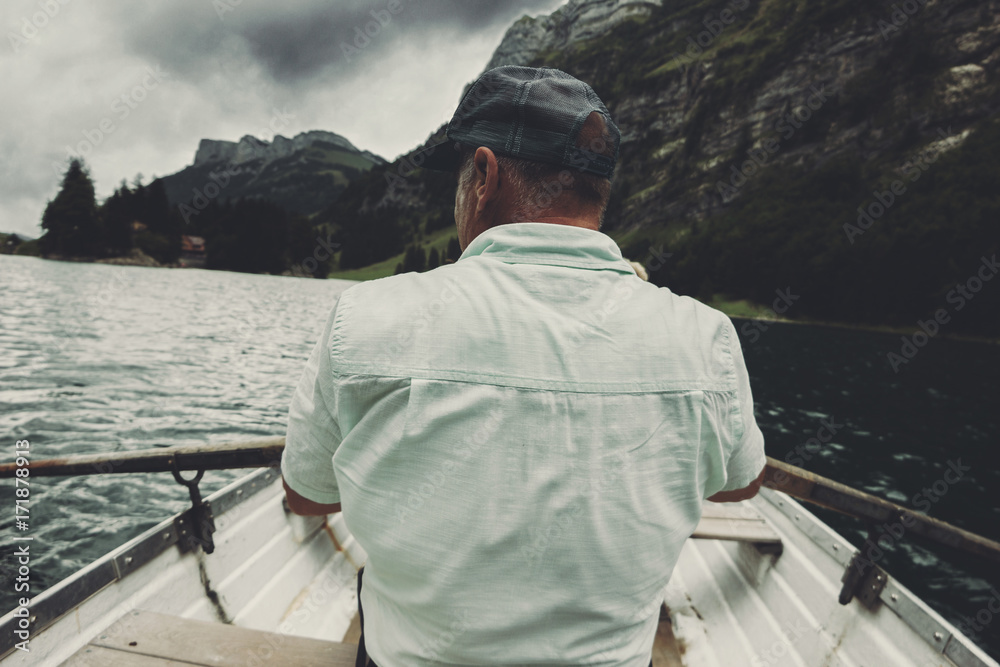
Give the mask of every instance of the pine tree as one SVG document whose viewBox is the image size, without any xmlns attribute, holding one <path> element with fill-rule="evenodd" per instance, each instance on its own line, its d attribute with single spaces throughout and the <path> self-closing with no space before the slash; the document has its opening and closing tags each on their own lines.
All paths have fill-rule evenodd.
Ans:
<svg viewBox="0 0 1000 667">
<path fill-rule="evenodd" d="M 457 237 L 452 237 L 449 241 L 447 249 L 446 259 L 453 261 L 457 261 L 462 253 L 459 241 Z"/>
<path fill-rule="evenodd" d="M 427 263 L 427 270 L 431 270 L 438 267 L 440 264 L 439 252 L 436 248 L 432 248 L 429 253 Z"/>
<path fill-rule="evenodd" d="M 317 252 L 317 243 L 329 234 L 325 230 L 314 228 L 305 217 L 288 214 L 287 235 L 287 241 L 288 249 L 286 253 L 285 261 L 294 275 L 311 275 L 316 278 L 326 278 L 332 268 L 334 261 L 334 255 L 320 248 L 321 252 Z"/>
<path fill-rule="evenodd" d="M 39 243 L 44 254 L 57 254 L 65 256 L 97 256 L 104 253 L 104 236 L 95 199 L 95 189 L 88 170 L 82 158 L 73 158 L 63 178 L 61 190 L 53 200 L 49 202 L 42 216 L 42 228 L 46 231 Z"/>
<path fill-rule="evenodd" d="M 255 199 L 245 199 L 220 207 L 221 216 L 205 228 L 207 268 L 256 273 L 279 274 L 289 268 L 290 252 L 294 254 L 296 261 L 304 261 L 306 249 L 300 238 L 295 244 L 295 248 L 289 250 L 289 232 L 292 216 L 279 207 L 267 201 Z"/>
<path fill-rule="evenodd" d="M 148 230 L 153 237 L 153 242 L 145 251 L 159 261 L 165 263 L 174 262 L 179 258 L 181 242 L 182 220 L 178 212 L 170 206 L 162 180 L 156 179 L 146 186 L 137 186 L 137 196 L 141 191 L 141 198 L 137 205 L 140 209 L 138 219 L 147 225 Z M 137 183 L 142 175 L 136 177 Z"/>
<path fill-rule="evenodd" d="M 426 254 L 421 246 L 415 244 L 408 247 L 404 256 L 403 267 L 403 272 L 421 272 L 425 270 L 426 266 Z"/>
<path fill-rule="evenodd" d="M 132 236 L 131 223 L 134 218 L 129 209 L 131 193 L 124 179 L 119 189 L 105 201 L 101 208 L 101 217 L 106 236 L 105 242 L 109 252 L 115 255 L 124 255 L 132 246 Z"/>
</svg>

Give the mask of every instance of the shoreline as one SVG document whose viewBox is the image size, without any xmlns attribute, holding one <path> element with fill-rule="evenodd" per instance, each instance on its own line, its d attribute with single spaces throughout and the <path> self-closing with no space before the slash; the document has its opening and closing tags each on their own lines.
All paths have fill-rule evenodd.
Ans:
<svg viewBox="0 0 1000 667">
<path fill-rule="evenodd" d="M 225 269 L 209 269 L 202 264 L 184 264 L 185 258 L 182 257 L 180 262 L 170 263 L 161 263 L 136 248 L 129 255 L 99 258 L 91 257 L 49 255 L 51 256 L 5 253 L 0 253 L 12 256 L 29 257 L 47 261 L 98 264 L 117 266 L 129 266 L 143 268 L 181 269 L 198 269 L 223 273 L 235 273 L 249 275 L 262 275 L 280 277 L 310 278 L 310 276 L 302 275 L 296 275 L 290 272 L 279 274 L 244 272 Z"/>
<path fill-rule="evenodd" d="M 910 336 L 921 330 L 916 327 L 911 328 L 888 325 L 879 325 L 819 320 L 807 318 L 797 319 L 766 316 L 770 308 L 744 300 L 727 300 L 717 296 L 709 301 L 699 301 L 725 314 L 732 319 L 795 325 L 825 327 L 891 335 Z M 96 263 L 110 265 L 173 269 L 199 268 L 234 273 L 243 273 L 195 266 L 185 266 L 179 263 L 162 264 L 136 249 L 130 255 L 111 258 L 100 258 L 23 255 L 18 256 L 33 257 L 44 260 L 80 263 Z M 935 338 L 958 342 L 966 342 L 996 345 L 1000 345 L 1000 337 L 955 333 L 938 333 Z M 290 274 L 256 274 L 280 277 L 307 277 L 294 275 Z M 338 277 L 328 277 L 327 280 L 352 280 Z M 353 280 L 359 283 L 365 280 Z"/>
<path fill-rule="evenodd" d="M 733 319 L 795 325 L 825 327 L 860 331 L 890 335 L 910 336 L 921 330 L 917 327 L 909 328 L 887 325 L 857 324 L 833 321 L 827 321 L 808 319 L 792 319 L 763 317 L 741 314 L 732 314 L 718 306 L 712 306 Z M 1000 338 L 995 338 L 970 334 L 938 333 L 935 338 L 959 342 L 969 342 L 1000 345 Z"/>
<path fill-rule="evenodd" d="M 33 256 L 43 260 L 76 263 L 91 263 L 122 266 L 134 266 L 150 268 L 186 268 L 178 263 L 172 263 L 162 264 L 139 249 L 133 248 L 128 254 L 112 257 L 69 256 L 55 255 L 44 256 L 40 255 L 20 255 L 24 256 Z"/>
<path fill-rule="evenodd" d="M 709 301 L 698 300 L 722 312 L 731 318 L 776 323 L 826 327 L 909 337 L 920 330 L 917 325 L 905 326 L 882 324 L 852 323 L 834 320 L 830 321 L 811 318 L 790 318 L 777 315 L 772 308 L 744 299 L 732 299 L 716 293 Z M 1000 345 L 1000 336 L 940 332 L 933 337 L 960 342 L 973 342 Z"/>
</svg>

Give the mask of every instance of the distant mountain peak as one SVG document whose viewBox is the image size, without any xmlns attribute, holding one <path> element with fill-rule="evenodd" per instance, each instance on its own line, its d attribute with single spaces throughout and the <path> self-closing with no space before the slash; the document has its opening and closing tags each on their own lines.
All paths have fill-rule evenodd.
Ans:
<svg viewBox="0 0 1000 667">
<path fill-rule="evenodd" d="M 279 134 L 270 141 L 249 134 L 245 135 L 237 142 L 209 139 L 202 139 L 197 150 L 193 166 L 198 167 L 209 163 L 222 162 L 230 164 L 240 164 L 258 159 L 268 162 L 285 157 L 320 142 L 332 145 L 348 152 L 366 156 L 373 162 L 377 164 L 386 162 L 381 158 L 367 151 L 361 151 L 343 136 L 325 130 L 311 130 L 297 134 L 291 139 Z"/>
<path fill-rule="evenodd" d="M 278 134 L 269 140 L 248 134 L 235 141 L 203 139 L 199 142 L 193 164 L 179 172 L 162 178 L 171 203 L 187 203 L 205 195 L 199 195 L 212 181 L 212 174 L 227 172 L 226 186 L 218 195 L 220 201 L 253 197 L 267 199 L 291 211 L 308 214 L 325 208 L 343 189 L 348 183 L 373 167 L 387 163 L 381 156 L 359 149 L 343 136 L 325 130 L 310 130 L 298 134 L 291 138 Z"/>
<path fill-rule="evenodd" d="M 508 65 L 526 66 L 539 54 L 546 51 L 563 49 L 569 44 L 606 34 L 612 27 L 628 18 L 645 15 L 662 4 L 662 0 L 570 0 L 549 15 L 543 15 L 533 18 L 526 15 L 514 23 L 508 30 L 485 69 Z"/>
</svg>

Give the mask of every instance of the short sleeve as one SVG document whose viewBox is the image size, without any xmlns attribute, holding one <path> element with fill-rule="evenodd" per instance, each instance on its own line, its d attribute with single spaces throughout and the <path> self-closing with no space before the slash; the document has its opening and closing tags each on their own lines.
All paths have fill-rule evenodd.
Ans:
<svg viewBox="0 0 1000 667">
<path fill-rule="evenodd" d="M 336 411 L 336 381 L 331 362 L 331 335 L 336 315 L 335 305 L 318 341 L 310 356 L 294 394 L 289 412 L 286 442 L 281 462 L 282 475 L 288 486 L 305 498 L 321 504 L 340 503 L 340 495 L 333 468 L 333 457 L 342 439 Z"/>
<path fill-rule="evenodd" d="M 740 438 L 726 461 L 726 485 L 720 490 L 725 491 L 739 490 L 748 486 L 757 479 L 766 462 L 763 435 L 758 426 L 754 417 L 753 400 L 748 373 L 737 333 L 731 321 L 727 321 L 730 354 L 735 368 L 738 402 L 738 426 L 742 426 Z"/>
</svg>

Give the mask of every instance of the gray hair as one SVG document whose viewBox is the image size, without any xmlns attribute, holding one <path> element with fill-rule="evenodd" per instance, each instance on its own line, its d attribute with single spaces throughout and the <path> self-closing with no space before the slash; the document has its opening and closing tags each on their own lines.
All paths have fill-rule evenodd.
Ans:
<svg viewBox="0 0 1000 667">
<path fill-rule="evenodd" d="M 511 204 L 514 211 L 511 222 L 527 222 L 535 219 L 545 212 L 558 207 L 557 202 L 563 196 L 573 197 L 576 203 L 594 206 L 598 211 L 601 224 L 607 208 L 611 190 L 611 180 L 604 177 L 568 168 L 496 155 L 499 170 L 504 172 L 513 190 L 513 200 Z M 467 188 L 475 172 L 473 159 L 476 148 L 463 148 L 459 169 L 458 188 Z"/>
</svg>

